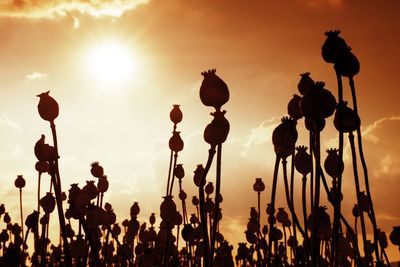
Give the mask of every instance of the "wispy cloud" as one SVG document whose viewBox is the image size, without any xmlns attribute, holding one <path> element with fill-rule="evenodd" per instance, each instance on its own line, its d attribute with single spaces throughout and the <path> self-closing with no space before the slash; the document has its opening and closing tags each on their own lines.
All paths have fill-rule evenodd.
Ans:
<svg viewBox="0 0 400 267">
<path fill-rule="evenodd" d="M 392 116 L 390 117 L 382 118 L 367 126 L 362 130 L 363 138 L 376 144 L 379 140 L 379 136 L 377 134 L 376 136 L 376 131 L 381 128 L 383 124 L 389 121 L 400 121 L 400 116 Z"/>
<path fill-rule="evenodd" d="M 34 73 L 27 74 L 25 77 L 30 80 L 34 80 L 46 78 L 48 77 L 48 74 L 39 72 L 32 72 Z"/>
<path fill-rule="evenodd" d="M 72 13 L 78 13 L 87 14 L 98 17 L 102 16 L 120 17 L 123 13 L 136 7 L 140 4 L 147 3 L 149 0 L 101 0 L 103 1 L 95 0 L 3 0 L 0 4 L 0 16 L 22 17 L 35 18 L 55 18 L 61 16 L 66 16 Z M 74 19 L 74 28 L 78 25 Z"/>
<path fill-rule="evenodd" d="M 22 126 L 17 122 L 13 120 L 6 114 L 1 114 L 0 117 L 0 126 L 4 126 L 3 125 L 7 127 L 17 131 L 20 132 L 22 131 Z"/>
</svg>

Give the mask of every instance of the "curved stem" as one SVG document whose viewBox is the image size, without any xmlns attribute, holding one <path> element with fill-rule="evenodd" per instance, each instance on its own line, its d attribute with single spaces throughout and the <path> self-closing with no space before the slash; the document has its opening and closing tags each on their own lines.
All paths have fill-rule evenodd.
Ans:
<svg viewBox="0 0 400 267">
<path fill-rule="evenodd" d="M 274 170 L 272 186 L 271 199 L 270 207 L 272 215 L 271 213 L 269 216 L 273 217 L 275 212 L 275 199 L 276 195 L 277 179 L 279 168 L 280 156 L 276 155 L 275 165 Z M 269 235 L 267 263 L 267 265 L 269 265 L 273 263 L 271 261 L 272 257 L 272 230 L 274 226 L 274 220 L 268 218 L 269 222 Z"/>
<path fill-rule="evenodd" d="M 202 175 L 199 187 L 200 217 L 201 225 L 202 229 L 203 241 L 204 256 L 203 263 L 204 267 L 209 267 L 209 240 L 207 226 L 207 221 L 205 208 L 204 187 L 206 181 L 206 177 L 211 166 L 215 153 L 216 153 L 215 146 L 211 146 L 209 150 L 209 154 L 207 162 L 203 172 Z"/>
<path fill-rule="evenodd" d="M 220 197 L 221 179 L 221 170 L 222 148 L 222 144 L 217 145 L 217 153 L 216 174 L 216 178 L 215 201 L 215 208 L 213 216 L 213 222 L 211 230 L 211 234 L 210 259 L 210 266 L 213 266 L 214 253 L 215 247 L 214 249 L 218 220 L 219 209 L 220 203 Z"/>
</svg>

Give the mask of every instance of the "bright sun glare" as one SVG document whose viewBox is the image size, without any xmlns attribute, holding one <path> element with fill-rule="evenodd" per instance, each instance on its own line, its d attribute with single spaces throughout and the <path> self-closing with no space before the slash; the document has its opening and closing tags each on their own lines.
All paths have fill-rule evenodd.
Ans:
<svg viewBox="0 0 400 267">
<path fill-rule="evenodd" d="M 88 70 L 91 78 L 96 82 L 109 86 L 115 85 L 115 86 L 123 84 L 134 78 L 137 63 L 130 49 L 122 44 L 114 41 L 106 41 L 97 44 L 91 48 L 86 58 Z"/>
</svg>

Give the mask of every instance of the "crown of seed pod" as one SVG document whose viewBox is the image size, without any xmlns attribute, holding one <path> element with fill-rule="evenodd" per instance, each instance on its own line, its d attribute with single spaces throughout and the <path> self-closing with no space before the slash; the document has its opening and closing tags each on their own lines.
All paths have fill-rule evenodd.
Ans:
<svg viewBox="0 0 400 267">
<path fill-rule="evenodd" d="M 300 108 L 300 104 L 301 98 L 299 95 L 294 94 L 292 99 L 289 101 L 287 109 L 288 111 L 289 116 L 293 118 L 295 120 L 301 119 L 303 116 L 302 112 Z"/>
<path fill-rule="evenodd" d="M 322 46 L 322 56 L 324 60 L 328 63 L 336 63 L 341 56 L 347 51 L 348 47 L 344 39 L 339 36 L 340 32 L 339 30 L 334 30 L 325 32 L 327 38 Z"/>
<path fill-rule="evenodd" d="M 204 78 L 201 85 L 200 90 L 200 98 L 202 102 L 205 106 L 213 106 L 216 110 L 220 110 L 221 106 L 225 104 L 229 99 L 229 92 L 228 87 L 224 81 L 219 77 L 215 74 L 217 69 L 213 69 L 201 73 Z"/>
<path fill-rule="evenodd" d="M 274 146 L 275 153 L 280 157 L 285 158 L 290 155 L 292 155 L 295 149 L 295 144 L 297 140 L 298 134 L 296 128 L 296 122 L 291 118 L 287 117 L 283 117 L 280 124 L 274 129 L 272 136 L 272 142 Z"/>
<path fill-rule="evenodd" d="M 173 108 L 170 113 L 170 119 L 175 125 L 182 121 L 183 116 L 182 112 L 179 107 L 181 106 L 179 105 L 173 105 Z"/>
<path fill-rule="evenodd" d="M 38 111 L 41 118 L 47 121 L 52 122 L 58 117 L 59 113 L 59 107 L 57 102 L 49 95 L 50 91 L 47 91 L 36 96 L 40 98 L 38 105 Z"/>
<path fill-rule="evenodd" d="M 224 115 L 225 115 L 226 111 L 221 111 L 223 112 L 218 112 L 212 113 L 210 114 L 214 117 L 210 124 L 207 125 L 204 131 L 203 137 L 206 142 L 212 146 L 215 146 L 221 144 L 226 141 L 227 137 L 229 133 L 230 127 L 229 121 L 226 119 Z"/>
<path fill-rule="evenodd" d="M 261 192 L 265 190 L 265 186 L 262 180 L 262 178 L 256 178 L 256 180 L 253 186 L 253 190 L 257 192 Z"/>
<path fill-rule="evenodd" d="M 169 140 L 169 147 L 172 151 L 177 152 L 183 150 L 184 144 L 184 143 L 181 137 L 180 136 L 180 132 L 174 131 L 172 136 Z"/>
<path fill-rule="evenodd" d="M 49 214 L 53 212 L 55 208 L 56 202 L 54 197 L 52 193 L 48 192 L 45 196 L 41 198 L 39 203 L 40 205 L 43 209 L 46 214 Z"/>
<path fill-rule="evenodd" d="M 311 155 L 307 153 L 307 147 L 305 146 L 299 146 L 295 148 L 297 152 L 295 155 L 294 160 L 294 165 L 296 169 L 296 170 L 304 176 L 311 172 L 312 168 L 312 160 Z"/>
<path fill-rule="evenodd" d="M 184 169 L 182 164 L 177 164 L 175 168 L 174 173 L 175 177 L 179 178 L 177 179 L 182 179 L 185 175 Z"/>
<path fill-rule="evenodd" d="M 329 154 L 325 160 L 324 165 L 325 170 L 330 177 L 335 178 L 339 177 L 339 175 L 343 173 L 344 168 L 344 164 L 342 160 L 340 158 L 338 154 L 338 150 L 334 148 L 332 148 L 325 151 Z"/>
<path fill-rule="evenodd" d="M 96 161 L 96 162 L 91 163 L 90 165 L 91 167 L 90 171 L 93 176 L 97 178 L 101 178 L 104 174 L 104 170 L 102 166 L 98 164 L 100 163 Z"/>
<path fill-rule="evenodd" d="M 202 175 L 204 171 L 204 167 L 200 164 L 198 165 L 197 166 L 195 172 L 194 170 L 194 175 L 193 180 L 196 186 L 199 187 L 201 182 Z M 205 180 L 203 183 L 204 186 L 205 182 Z"/>
<path fill-rule="evenodd" d="M 23 189 L 21 188 L 25 187 L 25 180 L 22 175 L 18 175 L 14 183 L 16 188 Z"/>
<path fill-rule="evenodd" d="M 347 106 L 347 102 L 346 101 L 342 103 L 339 103 L 334 117 L 334 125 L 337 130 L 340 131 L 347 133 L 350 132 L 357 130 L 360 127 L 361 121 L 359 117 L 355 112 L 355 111 Z M 341 121 L 338 121 L 340 117 Z"/>
<path fill-rule="evenodd" d="M 205 187 L 205 191 L 207 195 L 209 195 L 213 193 L 214 189 L 213 183 L 212 182 L 208 182 L 208 183 Z"/>
<path fill-rule="evenodd" d="M 299 82 L 297 87 L 301 95 L 305 95 L 311 87 L 313 87 L 315 84 L 314 80 L 310 77 L 310 73 L 309 72 L 305 72 L 305 73 L 300 74 L 301 78 Z"/>
<path fill-rule="evenodd" d="M 336 102 L 335 98 L 331 92 L 324 88 L 325 84 L 324 82 L 317 82 L 303 97 L 300 102 L 300 107 L 303 114 L 306 118 L 310 118 L 314 120 L 330 117 L 334 112 L 336 107 Z"/>
<path fill-rule="evenodd" d="M 357 58 L 352 52 L 350 47 L 348 47 L 347 52 L 346 52 L 338 58 L 338 59 L 335 63 L 335 68 L 341 76 L 352 78 L 359 73 L 360 69 L 360 64 Z"/>
</svg>

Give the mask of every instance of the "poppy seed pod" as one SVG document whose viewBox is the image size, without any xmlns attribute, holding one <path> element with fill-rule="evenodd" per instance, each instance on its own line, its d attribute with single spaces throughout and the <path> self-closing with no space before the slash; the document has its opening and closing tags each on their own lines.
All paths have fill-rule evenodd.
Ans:
<svg viewBox="0 0 400 267">
<path fill-rule="evenodd" d="M 348 51 L 339 57 L 337 61 L 335 63 L 335 68 L 341 76 L 352 78 L 359 73 L 360 69 L 360 64 L 356 56 L 352 53 L 351 48 L 348 48 Z"/>
<path fill-rule="evenodd" d="M 175 168 L 174 173 L 175 177 L 179 178 L 177 179 L 182 179 L 185 175 L 184 169 L 182 164 L 177 164 Z"/>
<path fill-rule="evenodd" d="M 0 207 L 0 216 L 5 213 L 5 208 L 4 204 L 1 204 Z"/>
<path fill-rule="evenodd" d="M 295 144 L 297 140 L 298 134 L 296 128 L 296 122 L 291 118 L 287 117 L 283 117 L 280 124 L 274 129 L 272 136 L 272 142 L 274 146 L 275 153 L 280 157 L 285 158 L 293 153 L 295 149 Z"/>
<path fill-rule="evenodd" d="M 287 212 L 283 209 L 285 208 L 278 208 L 278 211 L 276 215 L 276 218 L 278 222 L 282 223 L 288 220 L 289 218 Z"/>
<path fill-rule="evenodd" d="M 269 203 L 267 204 L 266 213 L 269 215 L 274 215 L 275 211 L 275 210 L 276 209 L 272 208 L 271 203 Z"/>
<path fill-rule="evenodd" d="M 89 166 L 91 166 L 91 170 L 90 171 L 93 176 L 97 178 L 101 178 L 103 176 L 104 172 L 104 171 L 103 167 L 99 165 L 99 162 L 94 162 Z"/>
<path fill-rule="evenodd" d="M 55 148 L 45 143 L 45 135 L 42 134 L 40 139 L 36 142 L 34 149 L 35 156 L 36 156 L 39 161 L 54 161 L 58 159 L 59 158 L 55 149 Z"/>
<path fill-rule="evenodd" d="M 169 141 L 169 147 L 172 151 L 177 152 L 181 151 L 183 149 L 184 145 L 184 143 L 181 137 L 180 136 L 180 132 L 178 132 L 174 131 L 172 136 Z"/>
<path fill-rule="evenodd" d="M 359 217 L 360 215 L 360 210 L 358 204 L 356 204 L 353 206 L 352 213 L 354 217 Z"/>
<path fill-rule="evenodd" d="M 250 212 L 250 218 L 257 219 L 258 219 L 258 213 L 256 209 L 254 208 L 256 207 L 251 207 Z"/>
<path fill-rule="evenodd" d="M 364 191 L 358 193 L 359 203 L 359 207 L 361 211 L 366 212 L 368 213 L 371 209 L 370 203 L 368 198 Z"/>
<path fill-rule="evenodd" d="M 40 205 L 43 209 L 46 214 L 49 214 L 53 212 L 55 208 L 56 202 L 54 197 L 52 193 L 48 192 L 45 196 L 40 199 Z"/>
<path fill-rule="evenodd" d="M 329 31 L 325 32 L 326 37 L 327 37 L 323 45 L 321 50 L 323 59 L 328 63 L 336 63 L 341 56 L 345 53 L 346 53 L 348 47 L 344 39 L 339 36 L 340 32 L 339 30 L 331 30 L 333 31 Z"/>
<path fill-rule="evenodd" d="M 214 211 L 215 209 L 215 204 L 211 198 L 207 198 L 205 202 L 205 208 L 206 212 L 210 213 Z"/>
<path fill-rule="evenodd" d="M 175 214 L 173 222 L 174 225 L 178 226 L 182 224 L 183 220 L 183 218 L 179 211 L 178 210 Z"/>
<path fill-rule="evenodd" d="M 214 189 L 213 183 L 211 182 L 209 182 L 205 187 L 205 191 L 207 195 L 209 195 L 213 193 Z"/>
<path fill-rule="evenodd" d="M 183 201 L 186 200 L 187 196 L 187 195 L 184 190 L 180 190 L 179 195 L 179 199 Z"/>
<path fill-rule="evenodd" d="M 197 196 L 193 196 L 192 199 L 192 203 L 194 206 L 198 206 L 199 204 L 199 198 L 198 200 Z"/>
<path fill-rule="evenodd" d="M 22 175 L 18 175 L 14 183 L 17 188 L 22 189 L 24 186 L 25 188 L 25 180 Z"/>
<path fill-rule="evenodd" d="M 25 225 L 26 225 L 28 229 L 34 229 L 38 226 L 39 212 L 34 210 L 30 215 L 28 215 L 25 221 Z"/>
<path fill-rule="evenodd" d="M 132 219 L 135 218 L 136 218 L 140 211 L 140 206 L 139 208 L 138 202 L 133 202 L 135 203 L 131 206 L 130 211 L 130 215 Z"/>
<path fill-rule="evenodd" d="M 155 215 L 155 213 L 151 213 L 150 218 L 149 216 L 149 221 L 151 225 L 154 225 L 156 220 Z"/>
<path fill-rule="evenodd" d="M 339 175 L 343 173 L 344 168 L 344 164 L 342 160 L 340 159 L 338 154 L 338 150 L 334 148 L 332 148 L 325 151 L 329 154 L 325 160 L 324 165 L 325 170 L 330 177 L 335 178 L 339 177 Z"/>
<path fill-rule="evenodd" d="M 57 102 L 49 95 L 50 91 L 47 91 L 36 96 L 40 98 L 38 105 L 38 111 L 41 118 L 47 121 L 52 122 L 58 117 L 59 113 L 59 107 Z"/>
<path fill-rule="evenodd" d="M 246 241 L 249 242 L 251 244 L 255 244 L 257 242 L 257 238 L 254 232 L 247 230 L 245 231 Z"/>
<path fill-rule="evenodd" d="M 361 121 L 359 117 L 355 112 L 355 111 L 347 106 L 347 102 L 342 102 L 344 103 L 339 103 L 334 117 L 334 125 L 337 130 L 340 131 L 347 133 L 357 130 L 360 126 L 361 125 Z M 339 116 L 341 119 L 341 124 L 339 121 Z"/>
<path fill-rule="evenodd" d="M 301 95 L 305 95 L 311 87 L 313 87 L 315 84 L 314 80 L 310 77 L 310 73 L 308 72 L 300 74 L 301 78 L 297 86 L 299 91 Z"/>
<path fill-rule="evenodd" d="M 253 190 L 259 193 L 265 190 L 265 185 L 262 180 L 262 178 L 256 178 L 256 180 L 253 186 Z"/>
<path fill-rule="evenodd" d="M 305 146 L 299 146 L 297 147 L 296 148 L 297 152 L 295 155 L 294 159 L 294 163 L 296 170 L 304 176 L 311 172 L 312 168 L 312 159 L 311 155 L 307 153 L 307 147 Z"/>
<path fill-rule="evenodd" d="M 316 120 L 330 117 L 334 113 L 336 106 L 336 100 L 331 92 L 324 88 L 325 84 L 324 82 L 317 82 L 303 97 L 300 102 L 300 107 L 303 114 L 306 118 L 310 118 Z"/>
<path fill-rule="evenodd" d="M 162 198 L 164 198 L 164 199 L 160 206 L 160 216 L 162 219 L 172 223 L 174 220 L 176 212 L 176 205 L 173 200 L 172 198 L 173 197 L 169 195 Z"/>
<path fill-rule="evenodd" d="M 96 181 L 86 181 L 86 185 L 82 188 L 82 191 L 88 194 L 88 195 L 91 200 L 96 198 L 98 194 L 98 190 L 94 183 Z"/>
<path fill-rule="evenodd" d="M 179 107 L 181 106 L 179 105 L 173 105 L 173 108 L 170 113 L 170 120 L 175 124 L 177 124 L 182 121 L 183 116 L 182 112 Z"/>
<path fill-rule="evenodd" d="M 41 175 L 41 173 L 45 173 L 49 171 L 49 163 L 46 161 L 37 161 L 35 165 L 35 170 L 39 172 Z"/>
<path fill-rule="evenodd" d="M 194 170 L 194 175 L 193 180 L 196 186 L 199 187 L 201 182 L 202 175 L 204 171 L 204 167 L 200 164 L 198 165 L 197 166 L 195 172 Z M 204 180 L 202 187 L 203 185 L 204 187 L 205 182 Z"/>
<path fill-rule="evenodd" d="M 109 184 L 108 180 L 106 179 L 108 178 L 102 177 L 104 178 L 99 178 L 97 186 L 98 190 L 100 193 L 104 193 L 108 190 Z"/>
<path fill-rule="evenodd" d="M 204 131 L 203 137 L 206 142 L 212 146 L 215 146 L 221 144 L 226 141 L 227 137 L 229 133 L 230 127 L 229 121 L 226 119 L 224 115 L 225 115 L 226 111 L 221 111 L 223 112 L 217 112 L 210 114 L 214 117 L 210 124 L 207 125 Z"/>
<path fill-rule="evenodd" d="M 291 100 L 289 101 L 287 109 L 288 111 L 289 116 L 293 118 L 295 120 L 301 119 L 303 116 L 302 112 L 300 108 L 300 104 L 301 98 L 300 96 L 295 94 Z"/>
<path fill-rule="evenodd" d="M 71 242 L 70 247 L 71 256 L 75 258 L 83 258 L 88 256 L 88 251 L 89 247 L 87 243 L 82 237 L 82 235 L 78 235 L 76 239 Z"/>
<path fill-rule="evenodd" d="M 260 224 L 259 226 L 258 218 L 250 218 L 247 224 L 247 231 L 252 232 L 250 233 L 254 233 L 258 232 L 259 228 Z"/>
<path fill-rule="evenodd" d="M 68 193 L 68 198 L 70 203 L 74 203 L 75 199 L 77 198 L 81 190 L 78 185 L 78 184 L 74 183 L 76 184 L 71 184 L 71 187 L 68 192 L 69 194 Z"/>
<path fill-rule="evenodd" d="M 268 233 L 268 225 L 264 225 L 262 229 L 262 234 L 265 235 Z"/>
<path fill-rule="evenodd" d="M 400 246 L 400 226 L 394 226 L 392 231 L 389 236 L 389 238 L 394 245 Z"/>
<path fill-rule="evenodd" d="M 219 77 L 215 74 L 217 69 L 213 69 L 201 73 L 204 78 L 201 85 L 200 90 L 200 98 L 202 102 L 205 106 L 213 106 L 216 110 L 220 110 L 221 106 L 225 104 L 229 99 L 229 92 L 228 87 L 224 81 Z"/>
<path fill-rule="evenodd" d="M 309 118 L 305 118 L 305 121 L 304 119 L 306 129 L 311 132 L 317 131 L 320 132 L 324 129 L 325 125 L 325 120 L 324 118 L 316 119 L 316 120 Z"/>
<path fill-rule="evenodd" d="M 194 230 L 191 224 L 185 224 L 182 230 L 181 235 L 182 233 L 182 238 L 187 242 L 193 242 L 195 238 L 194 231 Z"/>
</svg>

